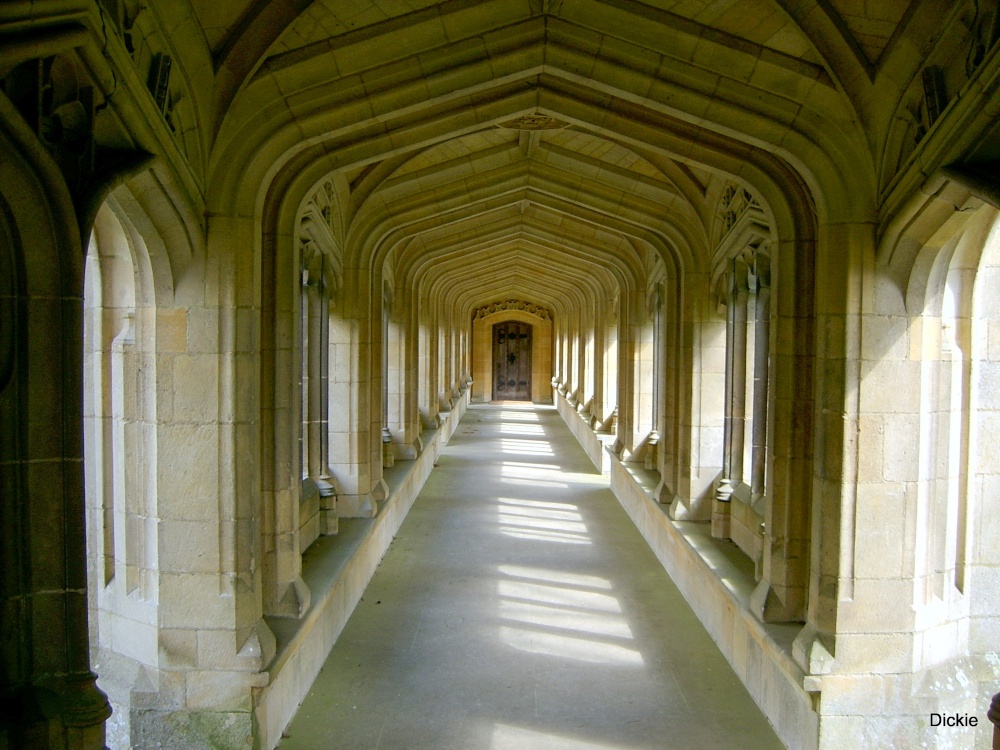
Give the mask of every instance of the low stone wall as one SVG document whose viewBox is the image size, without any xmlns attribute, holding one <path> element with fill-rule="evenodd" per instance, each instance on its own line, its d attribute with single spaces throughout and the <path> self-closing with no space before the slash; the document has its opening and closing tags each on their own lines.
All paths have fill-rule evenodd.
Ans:
<svg viewBox="0 0 1000 750">
<path fill-rule="evenodd" d="M 708 523 L 673 522 L 667 514 L 667 507 L 655 502 L 627 466 L 611 456 L 611 488 L 662 564 L 789 750 L 815 750 L 818 746 L 818 716 L 812 709 L 810 696 L 803 687 L 804 674 L 791 657 L 792 642 L 802 626 L 764 624 L 751 614 L 749 604 L 754 585 L 752 577 L 739 569 L 739 565 L 722 552 L 710 536 Z"/>
<path fill-rule="evenodd" d="M 569 403 L 564 395 L 553 389 L 555 403 L 558 411 L 592 462 L 605 475 L 610 471 L 609 457 L 605 449 L 606 445 L 613 441 L 614 437 L 610 435 L 604 436 L 596 434 L 587 421 Z"/>
<path fill-rule="evenodd" d="M 658 482 L 658 475 L 617 459 L 601 446 L 603 457 L 600 464 L 593 456 L 594 444 L 601 440 L 560 394 L 556 396 L 559 412 L 593 462 L 610 475 L 610 487 L 657 557 L 789 750 L 817 750 L 819 741 L 819 719 L 812 707 L 812 696 L 802 687 L 805 675 L 792 658 L 792 643 L 801 630 L 801 625 L 764 624 L 750 612 L 750 599 L 755 586 L 752 569 L 737 551 L 728 553 L 725 546 L 711 538 L 709 522 L 674 522 L 668 515 L 669 507 L 653 500 L 651 495 Z"/>
<path fill-rule="evenodd" d="M 320 553 L 304 563 L 303 577 L 311 589 L 312 607 L 302 620 L 269 622 L 278 640 L 278 653 L 268 669 L 270 680 L 265 687 L 254 690 L 254 711 L 259 747 L 273 749 L 311 686 L 369 582 L 383 555 L 400 527 L 441 452 L 454 433 L 468 406 L 470 393 L 466 390 L 450 412 L 440 413 L 441 426 L 431 434 L 425 433 L 426 442 L 423 452 L 407 466 L 409 470 L 399 478 L 377 516 L 370 520 L 354 519 L 343 525 L 360 524 L 350 529 L 346 528 L 343 537 L 330 537 L 329 554 Z M 316 580 L 322 580 L 322 590 L 317 590 Z"/>
</svg>

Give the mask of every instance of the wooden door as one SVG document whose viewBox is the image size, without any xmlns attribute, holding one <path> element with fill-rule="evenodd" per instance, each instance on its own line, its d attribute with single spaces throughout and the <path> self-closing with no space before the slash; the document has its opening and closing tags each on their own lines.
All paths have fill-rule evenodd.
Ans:
<svg viewBox="0 0 1000 750">
<path fill-rule="evenodd" d="M 493 400 L 531 400 L 531 370 L 532 326 L 526 323 L 512 322 L 505 322 L 493 325 Z"/>
</svg>

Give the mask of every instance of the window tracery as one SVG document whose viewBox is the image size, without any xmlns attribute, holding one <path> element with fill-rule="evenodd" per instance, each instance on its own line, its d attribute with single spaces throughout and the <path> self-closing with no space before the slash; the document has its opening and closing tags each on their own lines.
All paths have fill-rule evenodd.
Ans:
<svg viewBox="0 0 1000 750">
<path fill-rule="evenodd" d="M 730 538 L 754 561 L 760 580 L 770 493 L 768 470 L 769 437 L 768 433 L 771 344 L 771 281 L 770 230 L 762 204 L 749 189 L 731 183 L 723 192 L 719 203 L 717 233 L 720 240 L 715 253 L 719 303 L 726 316 L 726 343 L 722 470 L 716 493 L 717 520 L 713 532 L 717 537 Z"/>
</svg>

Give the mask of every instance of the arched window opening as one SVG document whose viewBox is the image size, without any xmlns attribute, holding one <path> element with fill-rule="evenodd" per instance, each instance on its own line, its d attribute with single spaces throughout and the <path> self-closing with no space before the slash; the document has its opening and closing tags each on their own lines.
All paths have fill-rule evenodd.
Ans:
<svg viewBox="0 0 1000 750">
<path fill-rule="evenodd" d="M 768 421 L 768 374 L 770 358 L 770 260 L 761 247 L 752 246 L 731 261 L 726 276 L 726 368 L 723 464 L 717 499 L 730 504 L 728 537 L 758 564 L 758 577 L 762 553 L 768 491 L 767 471 Z"/>
<path fill-rule="evenodd" d="M 716 229 L 719 239 L 715 254 L 720 291 L 719 300 L 725 309 L 726 325 L 722 469 L 715 497 L 713 536 L 731 539 L 754 563 L 756 580 L 762 579 L 770 498 L 770 365 L 772 354 L 770 229 L 761 204 L 748 189 L 730 184 L 722 194 Z"/>
<path fill-rule="evenodd" d="M 580 315 L 581 335 L 581 352 L 580 367 L 582 375 L 581 384 L 582 395 L 577 410 L 588 423 L 592 417 L 594 407 L 598 397 L 595 392 L 596 386 L 596 366 L 597 322 L 594 307 L 581 311 Z"/>
<path fill-rule="evenodd" d="M 450 390 L 450 337 L 444 327 L 439 327 L 438 332 L 437 360 L 438 382 L 438 392 L 439 410 L 443 412 L 450 412 L 453 407 Z"/>
<path fill-rule="evenodd" d="M 948 606 L 965 593 L 968 558 L 970 456 L 974 365 L 980 368 L 989 367 L 981 358 L 977 364 L 973 362 L 974 326 L 983 324 L 973 320 L 973 290 L 980 256 L 989 257 L 988 234 L 992 212 L 982 209 L 940 252 L 928 280 L 928 292 L 920 320 L 921 359 L 920 462 L 917 503 L 915 604 L 919 607 L 933 606 L 936 601 Z M 988 347 L 978 357 L 989 358 Z"/>
<path fill-rule="evenodd" d="M 84 302 L 85 479 L 88 502 L 90 558 L 97 561 L 102 589 L 115 582 L 115 588 L 143 600 L 156 594 L 152 574 L 156 566 L 156 549 L 147 543 L 155 537 L 155 483 L 147 480 L 155 475 L 156 367 L 153 351 L 155 313 L 142 287 L 150 282 L 142 239 L 122 213 L 109 201 L 98 212 L 86 260 Z"/>
<path fill-rule="evenodd" d="M 987 205 L 981 210 L 984 225 L 981 257 L 976 259 L 974 283 L 963 284 L 961 299 L 968 301 L 968 307 L 958 306 L 955 327 L 958 345 L 967 344 L 968 355 L 962 362 L 962 375 L 967 377 L 967 404 L 965 433 L 954 440 L 953 445 L 964 449 L 964 461 L 957 457 L 951 462 L 962 471 L 953 484 L 959 500 L 955 529 L 955 590 L 963 593 L 964 602 L 984 602 L 996 589 L 996 573 L 1000 560 L 1000 552 L 996 543 L 996 519 L 1000 517 L 1000 505 L 995 488 L 1000 486 L 1000 447 L 996 438 L 1000 417 L 1000 299 L 996 292 L 1000 287 L 1000 211 Z M 995 652 L 995 633 L 1000 625 L 1000 617 L 995 609 L 971 607 L 971 611 L 962 609 L 970 617 L 968 650 L 976 655 Z M 962 313 L 968 310 L 968 337 L 963 337 Z M 970 277 L 963 271 L 962 278 L 967 281 Z M 963 262 L 963 267 L 968 268 L 973 263 Z"/>
<path fill-rule="evenodd" d="M 323 182 L 305 204 L 298 225 L 298 246 L 300 281 L 298 300 L 299 389 L 299 493 L 298 526 L 300 551 L 305 551 L 319 536 L 335 534 L 339 529 L 335 472 L 337 457 L 348 455 L 341 436 L 347 428 L 336 416 L 344 410 L 331 408 L 341 396 L 342 381 L 350 375 L 344 372 L 343 357 L 342 327 L 333 312 L 341 284 L 342 271 L 339 249 L 334 236 L 333 217 L 334 188 Z"/>
<path fill-rule="evenodd" d="M 322 534 L 334 533 L 337 529 L 336 516 L 330 513 L 330 500 L 335 494 L 328 463 L 329 451 L 329 422 L 330 284 L 326 274 L 327 257 L 312 239 L 304 239 L 300 245 L 301 276 L 300 303 L 301 360 L 300 367 L 300 387 L 301 407 L 300 434 L 301 487 L 299 516 L 300 544 L 303 551 Z"/>
<path fill-rule="evenodd" d="M 615 434 L 617 430 L 618 398 L 618 333 L 619 299 L 617 294 L 608 307 L 606 316 L 603 322 L 604 330 L 604 343 L 603 360 L 604 378 L 603 385 L 604 412 L 601 416 L 601 420 L 597 426 L 597 430 L 602 433 Z"/>
<path fill-rule="evenodd" d="M 383 449 L 382 462 L 384 468 L 392 467 L 397 459 L 410 460 L 416 457 L 419 447 L 419 436 L 415 435 L 414 420 L 409 420 L 407 395 L 409 378 L 407 356 L 407 334 L 405 325 L 399 318 L 393 285 L 388 278 L 383 282 L 382 317 L 382 443 Z M 387 276 L 392 277 L 390 268 Z"/>
<path fill-rule="evenodd" d="M 641 309 L 636 311 L 636 323 L 634 327 L 633 397 L 631 401 L 633 426 L 631 439 L 633 444 L 625 460 L 643 463 L 647 470 L 662 472 L 663 454 L 662 438 L 665 430 L 664 418 L 667 410 L 665 402 L 668 385 L 665 379 L 667 317 L 669 313 L 665 282 L 665 268 L 662 258 L 650 248 L 646 247 L 643 252 L 647 281 Z"/>
<path fill-rule="evenodd" d="M 418 328 L 418 410 L 422 426 L 426 429 L 435 429 L 438 425 L 437 416 L 439 407 L 436 389 L 436 382 L 437 378 L 436 367 L 437 358 L 434 348 L 438 339 L 432 335 L 432 325 L 421 317 Z"/>
</svg>

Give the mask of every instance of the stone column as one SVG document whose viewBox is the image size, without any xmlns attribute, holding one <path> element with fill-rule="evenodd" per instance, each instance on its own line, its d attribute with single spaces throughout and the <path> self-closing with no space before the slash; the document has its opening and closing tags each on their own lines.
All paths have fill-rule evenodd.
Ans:
<svg viewBox="0 0 1000 750">
<path fill-rule="evenodd" d="M 299 617 L 309 605 L 309 592 L 301 579 L 300 502 L 303 473 L 322 462 L 318 449 L 319 407 L 303 396 L 303 382 L 316 396 L 322 368 L 319 342 L 314 338 L 322 316 L 320 258 L 313 248 L 301 245 L 295 236 L 273 234 L 265 238 L 259 281 L 233 269 L 244 261 L 236 249 L 239 237 L 253 232 L 251 221 L 220 217 L 214 223 L 209 246 L 219 254 L 212 261 L 219 272 L 232 274 L 234 278 L 223 278 L 202 299 L 192 298 L 190 309 L 178 308 L 172 336 L 180 337 L 188 323 L 198 321 L 198 336 L 187 359 L 177 359 L 190 369 L 183 382 L 175 384 L 174 400 L 181 404 L 191 398 L 206 438 L 223 412 L 235 422 L 231 428 L 241 445 L 218 448 L 233 453 L 232 462 L 248 454 L 259 456 L 256 473 L 243 463 L 221 471 L 233 471 L 261 492 L 260 506 L 250 512 L 260 523 L 260 582 L 263 611 L 274 616 Z M 211 400 L 211 385 L 236 387 L 236 368 L 245 397 L 259 378 L 260 400 L 259 414 L 253 407 L 252 399 L 216 390 L 216 400 Z M 210 478 L 195 478 L 201 488 L 224 481 L 225 472 Z M 186 425 L 191 418 L 186 409 L 171 415 Z M 259 284 L 261 289 L 260 308 L 252 290 Z M 245 542 L 246 564 L 255 556 Z M 259 334 L 259 354 L 253 350 Z M 242 533 L 249 534 L 247 518 Z M 312 270 L 303 275 L 303 265 Z"/>
<path fill-rule="evenodd" d="M 420 372 L 421 349 L 420 344 L 420 327 L 415 313 L 416 309 L 411 302 L 407 307 L 405 321 L 401 324 L 404 328 L 404 341 L 402 361 L 401 405 L 402 415 L 403 445 L 409 446 L 414 458 L 423 451 L 423 444 L 420 436 L 423 429 L 420 417 L 420 390 L 422 386 Z"/>
<path fill-rule="evenodd" d="M 88 635 L 82 427 L 83 403 L 83 254 L 75 215 L 61 177 L 51 173 L 51 163 L 5 98 L 0 97 L 0 266 L 0 572 L 0 690 L 5 698 L 0 714 L 0 747 L 48 750 L 102 750 L 110 708 L 91 671 Z"/>
<path fill-rule="evenodd" d="M 753 369 L 752 439 L 750 482 L 751 497 L 755 498 L 764 494 L 767 459 L 767 436 L 769 392 L 770 330 L 770 279 L 769 262 L 766 256 L 761 255 L 756 258 L 755 274 L 757 287 L 754 324 L 755 332 L 754 336 L 755 342 Z"/>
<path fill-rule="evenodd" d="M 626 450 L 630 450 L 634 423 L 635 353 L 636 349 L 635 338 L 634 312 L 635 302 L 632 296 L 623 292 L 617 323 L 617 379 L 616 408 L 617 412 L 615 438 L 612 450 L 618 458 L 624 458 Z"/>
<path fill-rule="evenodd" d="M 598 427 L 599 431 L 615 433 L 617 429 L 617 410 L 619 395 L 619 390 L 618 386 L 620 361 L 618 351 L 619 345 L 618 338 L 619 332 L 618 319 L 619 315 L 618 300 L 616 299 L 608 305 L 602 322 L 604 333 L 604 347 L 600 354 L 603 364 L 603 410 L 601 414 L 601 421 Z"/>
<path fill-rule="evenodd" d="M 438 392 L 438 339 L 433 310 L 426 309 L 422 302 L 417 316 L 419 321 L 419 346 L 420 350 L 419 359 L 419 386 L 420 402 L 419 406 L 421 418 L 426 427 L 435 428 L 438 422 L 439 403 Z"/>
<path fill-rule="evenodd" d="M 743 477 L 746 355 L 746 305 L 748 292 L 745 266 L 735 260 L 732 267 L 727 273 L 727 314 L 723 461 L 723 471 L 716 494 L 713 515 L 713 535 L 717 538 L 729 538 L 731 529 L 731 496 Z"/>
<path fill-rule="evenodd" d="M 591 368 L 593 380 L 592 385 L 593 401 L 590 407 L 590 415 L 589 422 L 592 428 L 596 429 L 603 420 L 606 412 L 606 386 L 605 353 L 608 345 L 605 319 L 607 314 L 604 299 L 597 299 L 594 304 L 592 326 L 593 343 L 590 354 Z"/>
<path fill-rule="evenodd" d="M 809 572 L 810 517 L 816 492 L 812 476 L 816 412 L 813 377 L 816 330 L 815 295 L 815 242 L 788 240 L 779 243 L 776 248 L 762 247 L 754 253 L 755 273 L 759 280 L 758 305 L 766 303 L 771 324 L 766 330 L 770 362 L 766 369 L 768 401 L 764 413 L 773 425 L 773 433 L 765 436 L 768 447 L 762 470 L 765 476 L 764 532 L 759 584 L 753 596 L 752 607 L 759 618 L 770 622 L 800 621 L 806 617 L 805 606 L 807 579 Z M 843 422 L 844 402 L 831 408 L 824 418 Z M 845 270 L 839 284 L 850 275 Z M 771 285 L 772 271 L 778 286 Z M 837 428 L 843 432 L 844 423 Z"/>
<path fill-rule="evenodd" d="M 677 373 L 678 385 L 676 456 L 678 478 L 670 514 L 676 520 L 709 520 L 712 516 L 716 485 L 721 473 L 723 454 L 724 407 L 726 390 L 726 323 L 717 313 L 718 294 L 711 291 L 707 274 L 689 273 L 685 277 L 679 336 Z M 724 511 L 729 506 L 719 504 Z"/>
</svg>

